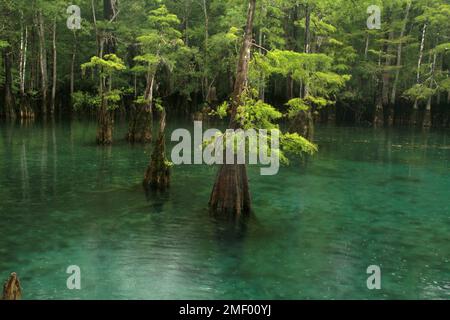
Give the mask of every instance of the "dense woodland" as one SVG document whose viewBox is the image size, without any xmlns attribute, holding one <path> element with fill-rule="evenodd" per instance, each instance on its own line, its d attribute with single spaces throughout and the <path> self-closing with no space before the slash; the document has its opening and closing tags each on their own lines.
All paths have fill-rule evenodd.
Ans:
<svg viewBox="0 0 450 320">
<path fill-rule="evenodd" d="M 164 101 L 168 112 L 190 114 L 215 108 L 232 95 L 241 42 L 243 38 L 248 2 L 239 0 L 76 0 L 71 2 L 59 0 L 0 0 L 0 45 L 2 56 L 0 79 L 1 95 L 1 115 L 5 118 L 30 118 L 73 113 L 96 113 L 101 106 L 100 95 L 106 95 L 109 102 L 107 108 L 116 114 L 126 114 L 131 117 L 142 109 L 149 111 L 157 101 Z M 250 79 L 260 98 L 281 109 L 288 108 L 288 102 L 304 109 L 311 108 L 314 122 L 334 121 L 377 126 L 387 125 L 449 126 L 450 81 L 448 77 L 449 65 L 449 27 L 450 6 L 447 0 L 318 0 L 258 0 L 256 4 L 253 33 Z M 381 29 L 369 30 L 366 25 L 368 7 L 374 4 L 381 7 Z M 81 29 L 70 30 L 66 24 L 70 15 L 66 9 L 73 3 L 81 8 Z M 150 135 L 135 118 L 135 129 L 141 133 L 129 136 L 130 140 L 150 140 Z"/>
<path fill-rule="evenodd" d="M 450 127 L 450 5 L 447 0 L 161 0 L 75 0 L 71 2 L 60 0 L 0 0 L 0 49 L 2 54 L 0 80 L 1 93 L 0 116 L 8 120 L 30 121 L 52 117 L 95 116 L 98 122 L 97 143 L 101 145 L 113 143 L 114 119 L 122 118 L 130 123 L 126 139 L 132 143 L 154 141 L 155 149 L 143 185 L 164 189 L 169 186 L 170 164 L 165 157 L 165 133 L 166 115 L 181 115 L 201 120 L 210 117 L 230 117 L 230 128 L 277 128 L 281 121 L 287 123 L 287 130 L 281 137 L 281 158 L 287 161 L 289 154 L 296 156 L 317 151 L 312 143 L 314 123 L 352 124 L 379 127 L 385 126 Z M 220 169 L 211 197 L 210 206 L 217 211 L 240 213 L 250 211 L 251 203 L 245 165 L 224 166 Z M 371 4 L 381 7 L 381 25 L 379 29 L 368 28 L 368 8 Z M 155 114 L 159 120 L 158 131 L 153 126 Z"/>
</svg>

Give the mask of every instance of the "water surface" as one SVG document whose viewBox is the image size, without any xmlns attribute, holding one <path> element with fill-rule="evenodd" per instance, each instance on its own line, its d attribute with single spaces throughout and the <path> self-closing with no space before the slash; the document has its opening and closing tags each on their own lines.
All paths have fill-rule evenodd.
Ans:
<svg viewBox="0 0 450 320">
<path fill-rule="evenodd" d="M 167 194 L 147 200 L 140 185 L 150 154 L 150 148 L 123 142 L 127 125 L 116 125 L 116 143 L 111 147 L 97 147 L 93 142 L 95 138 L 95 123 L 74 121 L 70 123 L 35 124 L 27 126 L 0 124 L 0 278 L 5 280 L 11 271 L 19 273 L 26 299 L 423 299 L 450 299 L 450 136 L 449 131 L 425 132 L 407 129 L 384 130 L 325 127 L 317 128 L 316 139 L 321 151 L 304 165 L 298 164 L 282 168 L 276 177 L 260 177 L 258 167 L 249 168 L 255 215 L 246 225 L 231 226 L 208 216 L 207 203 L 216 172 L 215 166 L 183 166 L 174 168 L 171 191 Z M 82 273 L 82 290 L 69 291 L 66 286 L 66 268 L 71 265 L 79 265 Z M 382 270 L 382 290 L 369 291 L 366 286 L 368 265 L 379 265 Z M 170 131 L 178 127 L 193 127 L 188 123 L 168 126 Z"/>
</svg>

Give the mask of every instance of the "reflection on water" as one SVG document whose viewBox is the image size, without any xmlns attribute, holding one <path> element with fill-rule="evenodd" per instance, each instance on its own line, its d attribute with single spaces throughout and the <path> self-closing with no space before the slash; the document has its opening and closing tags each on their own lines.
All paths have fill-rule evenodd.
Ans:
<svg viewBox="0 0 450 320">
<path fill-rule="evenodd" d="M 96 124 L 92 122 L 48 123 L 16 126 L 0 123 L 0 276 L 4 280 L 10 272 L 17 271 L 21 277 L 25 298 L 62 299 L 247 299 L 301 299 L 352 298 L 356 299 L 405 298 L 449 299 L 450 295 L 450 166 L 449 133 L 412 131 L 408 129 L 382 130 L 347 128 L 318 128 L 316 137 L 321 151 L 306 163 L 281 169 L 276 177 L 260 177 L 258 168 L 249 167 L 255 214 L 250 220 L 231 223 L 209 215 L 207 204 L 217 168 L 204 166 L 183 166 L 174 168 L 172 186 L 168 193 L 147 199 L 140 184 L 151 153 L 150 146 L 132 146 L 120 140 L 126 133 L 126 125 L 117 125 L 116 142 L 112 147 L 97 147 L 94 143 Z M 366 289 L 367 267 L 373 263 L 382 267 L 382 290 L 374 292 Z M 82 291 L 69 291 L 66 287 L 66 268 L 70 265 L 81 266 Z M 180 126 L 191 128 L 192 124 L 172 124 L 168 131 Z"/>
</svg>

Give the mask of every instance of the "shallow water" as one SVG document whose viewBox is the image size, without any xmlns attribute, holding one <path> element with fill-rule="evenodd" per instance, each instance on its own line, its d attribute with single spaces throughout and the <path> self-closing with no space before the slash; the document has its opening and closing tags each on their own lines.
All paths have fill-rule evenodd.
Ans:
<svg viewBox="0 0 450 320">
<path fill-rule="evenodd" d="M 147 200 L 140 185 L 149 157 L 149 147 L 131 146 L 119 139 L 125 135 L 126 125 L 117 125 L 114 147 L 97 147 L 94 143 L 95 123 L 75 121 L 71 123 L 36 124 L 25 127 L 0 124 L 0 279 L 5 279 L 13 270 L 20 275 L 25 299 L 419 299 L 450 299 L 450 132 L 424 132 L 406 129 L 384 130 L 324 127 L 317 129 L 316 139 L 321 151 L 304 165 L 297 164 L 282 168 L 277 176 L 263 178 L 256 167 L 249 168 L 255 215 L 246 225 L 232 226 L 208 216 L 207 203 L 217 168 L 206 166 L 183 166 L 174 168 L 171 191 L 166 195 Z M 369 291 L 366 286 L 368 265 L 380 265 L 382 272 L 382 290 Z M 81 290 L 68 290 L 66 268 L 77 264 L 81 269 Z M 188 123 L 178 126 L 193 127 Z"/>
</svg>

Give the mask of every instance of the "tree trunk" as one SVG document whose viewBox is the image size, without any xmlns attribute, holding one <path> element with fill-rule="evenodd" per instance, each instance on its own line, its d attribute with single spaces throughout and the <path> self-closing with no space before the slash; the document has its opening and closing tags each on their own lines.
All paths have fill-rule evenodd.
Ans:
<svg viewBox="0 0 450 320">
<path fill-rule="evenodd" d="M 373 127 L 378 127 L 383 126 L 384 122 L 383 105 L 382 93 L 383 89 L 383 82 L 377 74 L 376 81 L 376 85 L 377 89 L 375 93 L 375 105 L 373 121 Z M 381 53 L 380 53 L 378 61 L 378 66 L 381 70 Z"/>
<path fill-rule="evenodd" d="M 38 16 L 38 28 L 39 44 L 40 52 L 39 57 L 41 73 L 41 84 L 42 104 L 42 108 L 41 110 L 44 117 L 47 113 L 48 93 L 48 82 L 47 59 L 47 55 L 45 35 L 45 29 L 43 16 L 41 11 L 39 11 Z"/>
<path fill-rule="evenodd" d="M 161 112 L 159 131 L 158 139 L 155 141 L 154 148 L 151 158 L 151 160 L 144 177 L 143 186 L 146 191 L 148 195 L 150 191 L 165 191 L 170 185 L 170 166 L 166 157 L 165 148 L 165 138 L 166 116 L 164 108 Z"/>
<path fill-rule="evenodd" d="M 217 214 L 228 215 L 235 217 L 249 214 L 251 210 L 251 200 L 246 166 L 237 164 L 235 160 L 235 164 L 226 164 L 222 165 L 217 176 L 211 195 L 209 204 L 212 211 Z M 236 118 L 239 105 L 241 104 L 241 98 L 244 91 L 247 87 L 248 79 L 248 73 L 253 35 L 253 26 L 256 4 L 256 0 L 249 0 L 247 19 L 244 41 L 241 49 L 232 99 L 232 108 L 231 113 L 230 128 L 237 129 L 240 125 Z"/>
<path fill-rule="evenodd" d="M 431 127 L 432 125 L 431 112 L 431 107 L 432 97 L 431 95 L 428 99 L 424 115 L 424 119 L 422 125 L 425 128 Z M 431 69 L 430 89 L 434 89 L 434 77 L 436 66 L 437 54 L 438 53 L 434 52 L 432 65 Z"/>
<path fill-rule="evenodd" d="M 391 96 L 391 104 L 394 106 L 396 103 L 396 98 L 398 81 L 399 81 L 400 70 L 402 63 L 402 50 L 403 46 L 402 39 L 404 37 L 406 30 L 407 24 L 409 19 L 409 15 L 412 3 L 412 1 L 409 1 L 407 5 L 405 16 L 402 28 L 400 35 L 400 41 L 397 48 L 397 63 L 396 65 L 397 67 L 393 84 Z"/>
<path fill-rule="evenodd" d="M 422 63 L 424 48 L 426 34 L 427 24 L 426 22 L 423 27 L 422 34 L 420 49 L 418 63 L 417 68 L 417 72 L 416 83 L 420 85 L 420 74 Z M 418 100 L 416 99 L 413 106 L 413 110 L 411 115 L 411 119 L 410 121 L 412 125 L 414 125 L 418 123 Z"/>
<path fill-rule="evenodd" d="M 56 20 L 55 18 L 53 25 L 52 47 L 53 51 L 53 62 L 52 71 L 53 69 L 52 76 L 52 93 L 51 100 L 50 113 L 53 115 L 55 111 L 56 99 L 57 74 L 57 57 L 56 36 Z"/>
<path fill-rule="evenodd" d="M 364 54 L 365 60 L 367 60 L 368 53 L 370 40 L 370 34 L 368 33 L 367 32 L 366 39 Z"/>
<path fill-rule="evenodd" d="M 16 273 L 12 273 L 9 278 L 5 283 L 3 289 L 3 290 L 2 300 L 20 300 L 22 296 L 22 292 L 20 282 L 18 278 Z"/>
<path fill-rule="evenodd" d="M 132 143 L 150 143 L 152 140 L 153 116 L 153 97 L 155 78 L 155 73 L 147 75 L 147 82 L 146 91 L 144 97 L 146 102 L 144 106 L 136 106 L 134 112 L 134 113 L 131 117 L 129 129 L 127 136 L 127 140 Z"/>
<path fill-rule="evenodd" d="M 28 53 L 28 27 L 23 28 L 23 22 L 22 20 L 20 49 L 19 74 L 20 101 L 20 115 L 21 119 L 30 119 L 34 118 L 34 113 L 31 107 L 31 103 L 29 98 L 26 94 L 26 72 Z"/>
<path fill-rule="evenodd" d="M 309 5 L 306 5 L 305 10 L 305 43 L 304 52 L 307 54 L 309 54 L 311 50 L 310 40 L 311 36 L 310 28 L 311 16 L 311 11 Z"/>
<path fill-rule="evenodd" d="M 390 73 L 388 70 L 391 65 L 390 51 L 389 44 L 385 44 L 385 51 L 387 55 L 385 61 L 382 79 L 382 107 L 384 112 L 386 112 L 386 116 L 384 120 L 386 120 L 385 125 L 390 127 L 393 125 L 394 115 L 393 105 L 390 105 L 389 94 L 389 88 L 391 77 Z M 390 42 L 394 36 L 393 32 L 389 32 L 388 39 Z"/>
<path fill-rule="evenodd" d="M 74 37 L 73 41 L 72 58 L 71 63 L 70 82 L 70 93 L 71 97 L 72 97 L 75 91 L 75 83 L 74 85 L 75 79 L 75 66 L 76 62 L 77 44 L 77 40 L 76 31 L 73 31 L 73 35 Z"/>
<path fill-rule="evenodd" d="M 97 140 L 97 144 L 102 145 L 108 145 L 112 143 L 113 139 L 112 135 L 113 129 L 113 116 L 112 111 L 108 110 L 107 101 L 102 96 L 102 100 L 100 108 L 98 112 L 98 117 Z"/>
<path fill-rule="evenodd" d="M 14 105 L 15 107 L 14 97 L 12 91 L 12 85 L 13 81 L 12 76 L 12 48 L 10 45 L 4 49 L 3 54 L 4 66 L 5 70 L 4 95 L 4 99 L 3 114 L 6 119 L 14 119 L 16 115 Z"/>
<path fill-rule="evenodd" d="M 204 98 L 207 102 L 211 102 L 209 101 L 210 93 L 210 88 L 208 75 L 207 71 L 209 60 L 208 45 L 209 47 L 209 18 L 207 5 L 206 0 L 203 0 L 202 4 L 203 8 L 205 28 L 205 39 L 204 46 L 205 44 L 204 63 L 204 81 L 203 79 L 204 87 Z"/>
</svg>

